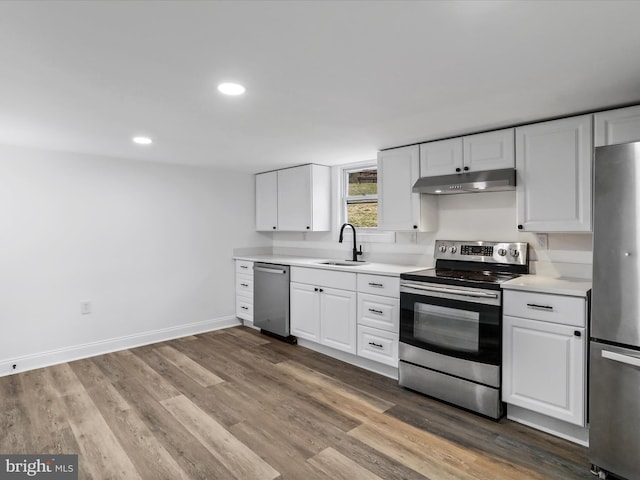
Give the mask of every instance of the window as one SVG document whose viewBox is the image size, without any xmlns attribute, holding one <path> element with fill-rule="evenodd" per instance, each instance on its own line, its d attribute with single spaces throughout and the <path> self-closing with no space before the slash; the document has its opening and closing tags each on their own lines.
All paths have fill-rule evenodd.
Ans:
<svg viewBox="0 0 640 480">
<path fill-rule="evenodd" d="M 350 223 L 359 228 L 377 228 L 378 224 L 378 204 L 377 181 L 377 165 L 374 161 L 366 164 L 362 164 L 356 168 L 347 168 L 343 169 L 343 216 L 345 223 Z"/>
</svg>

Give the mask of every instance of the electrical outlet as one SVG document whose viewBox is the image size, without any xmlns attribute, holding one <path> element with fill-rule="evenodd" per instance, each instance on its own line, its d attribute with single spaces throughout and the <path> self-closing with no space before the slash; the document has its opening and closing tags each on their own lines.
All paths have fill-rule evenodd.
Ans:
<svg viewBox="0 0 640 480">
<path fill-rule="evenodd" d="M 85 302 L 80 302 L 80 311 L 82 315 L 91 314 L 91 302 L 89 301 L 83 301 Z"/>
<path fill-rule="evenodd" d="M 538 233 L 536 234 L 537 246 L 542 250 L 547 250 L 548 248 L 548 234 L 546 233 Z"/>
</svg>

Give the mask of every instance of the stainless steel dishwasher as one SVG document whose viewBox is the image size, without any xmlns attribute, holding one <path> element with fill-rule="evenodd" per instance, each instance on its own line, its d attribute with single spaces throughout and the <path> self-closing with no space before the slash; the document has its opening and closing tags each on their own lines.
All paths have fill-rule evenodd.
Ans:
<svg viewBox="0 0 640 480">
<path fill-rule="evenodd" d="M 289 287 L 290 279 L 290 266 L 256 262 L 254 266 L 254 326 L 259 328 L 264 332 L 287 338 L 290 336 L 290 319 L 289 315 L 290 299 Z"/>
</svg>

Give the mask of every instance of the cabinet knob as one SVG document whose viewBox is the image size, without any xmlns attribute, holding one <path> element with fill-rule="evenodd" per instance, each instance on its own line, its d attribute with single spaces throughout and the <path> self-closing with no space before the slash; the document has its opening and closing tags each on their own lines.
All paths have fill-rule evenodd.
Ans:
<svg viewBox="0 0 640 480">
<path fill-rule="evenodd" d="M 466 165 L 463 169 L 464 171 L 468 171 L 469 169 L 468 165 L 467 167 Z"/>
<path fill-rule="evenodd" d="M 274 229 L 272 230 L 276 230 L 276 226 L 271 227 Z"/>
<path fill-rule="evenodd" d="M 461 172 L 461 170 L 459 167 L 455 169 L 457 173 L 458 172 Z"/>
<path fill-rule="evenodd" d="M 319 292 L 323 292 L 324 290 L 323 289 L 319 289 Z"/>
<path fill-rule="evenodd" d="M 577 330 L 574 331 L 574 336 L 579 337 L 581 337 L 581 332 Z"/>
<path fill-rule="evenodd" d="M 320 290 L 318 288 L 314 288 L 314 291 L 317 292 Z"/>
<path fill-rule="evenodd" d="M 523 229 L 523 225 L 517 225 L 517 227 L 520 231 L 521 230 Z"/>
<path fill-rule="evenodd" d="M 310 228 L 310 226 L 306 226 L 306 229 L 309 230 Z"/>
<path fill-rule="evenodd" d="M 413 229 L 418 229 L 418 225 L 413 225 Z"/>
</svg>

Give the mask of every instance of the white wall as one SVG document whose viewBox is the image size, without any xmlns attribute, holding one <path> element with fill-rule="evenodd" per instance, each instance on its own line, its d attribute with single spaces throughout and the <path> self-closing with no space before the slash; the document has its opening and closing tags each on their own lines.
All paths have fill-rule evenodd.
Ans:
<svg viewBox="0 0 640 480">
<path fill-rule="evenodd" d="M 372 261 L 427 266 L 433 265 L 433 255 L 435 240 L 475 240 L 528 242 L 530 246 L 531 269 L 533 273 L 555 276 L 566 276 L 589 278 L 591 274 L 592 252 L 592 234 L 548 234 L 548 249 L 540 248 L 535 234 L 519 232 L 516 227 L 516 196 L 514 191 L 449 195 L 438 196 L 438 228 L 435 232 L 425 233 L 405 232 L 396 234 L 394 243 L 371 243 L 363 242 L 364 258 Z M 352 244 L 348 241 L 342 244 L 337 243 L 337 230 L 340 220 L 334 214 L 334 231 L 326 233 L 273 233 L 275 253 L 309 254 L 334 258 L 348 258 Z"/>
<path fill-rule="evenodd" d="M 213 328 L 234 321 L 234 279 L 233 248 L 247 246 L 272 246 L 271 238 L 254 231 L 254 176 L 202 168 L 173 166 L 101 157 L 0 146 L 0 348 L 0 375 L 6 374 L 12 363 L 18 363 L 17 371 L 70 358 Z M 91 300 L 93 311 L 90 315 L 80 315 L 80 301 Z"/>
</svg>

